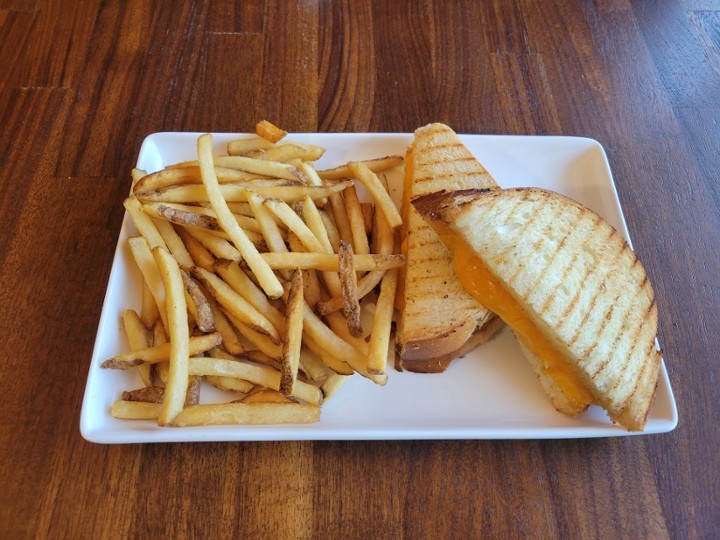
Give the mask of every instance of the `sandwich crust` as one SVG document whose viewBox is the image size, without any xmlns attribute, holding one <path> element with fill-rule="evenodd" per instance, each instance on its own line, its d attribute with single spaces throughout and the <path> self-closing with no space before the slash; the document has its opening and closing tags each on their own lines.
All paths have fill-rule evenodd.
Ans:
<svg viewBox="0 0 720 540">
<path fill-rule="evenodd" d="M 406 160 L 406 171 L 403 202 L 402 252 L 406 257 L 406 265 L 402 268 L 396 302 L 399 311 L 396 345 L 396 366 L 410 371 L 434 373 L 444 371 L 452 359 L 463 354 L 492 335 L 499 325 L 487 325 L 496 317 L 464 290 L 455 273 L 452 255 L 433 229 L 409 202 L 415 198 L 443 190 L 498 187 L 492 177 L 459 140 L 453 130 L 442 124 L 430 124 L 417 130 Z"/>
<path fill-rule="evenodd" d="M 449 229 L 462 240 L 521 307 L 534 326 L 566 360 L 568 367 L 592 395 L 591 402 L 606 409 L 611 419 L 630 430 L 643 430 L 653 402 L 661 358 L 656 346 L 657 310 L 651 285 L 641 264 L 622 236 L 598 215 L 574 201 L 557 193 L 535 188 L 519 188 L 496 191 L 470 190 L 432 194 L 412 202 L 415 208 L 437 226 Z M 569 414 L 582 413 L 583 406 L 567 406 L 568 396 L 563 388 L 547 378 L 552 376 L 543 358 L 530 354 L 529 359 L 549 396 L 558 409 Z"/>
</svg>

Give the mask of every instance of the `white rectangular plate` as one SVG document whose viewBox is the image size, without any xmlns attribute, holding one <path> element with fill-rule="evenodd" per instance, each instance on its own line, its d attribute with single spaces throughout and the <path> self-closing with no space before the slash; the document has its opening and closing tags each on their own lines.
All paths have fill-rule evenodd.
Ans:
<svg viewBox="0 0 720 540">
<path fill-rule="evenodd" d="M 611 423 L 604 411 L 595 407 L 576 419 L 555 412 L 508 330 L 453 363 L 445 373 L 433 375 L 396 372 L 390 368 L 387 386 L 381 387 L 357 375 L 324 404 L 320 422 L 308 425 L 222 426 L 187 428 L 159 428 L 154 422 L 119 420 L 110 416 L 111 403 L 125 390 L 142 386 L 135 373 L 98 368 L 103 360 L 128 349 L 120 320 L 122 309 L 139 307 L 140 278 L 125 245 L 131 225 L 126 218 L 119 237 L 89 372 L 80 421 L 82 437 L 96 443 L 125 443 L 195 441 L 427 439 L 525 439 L 605 437 L 630 435 L 626 430 Z M 588 138 L 464 135 L 459 137 L 503 187 L 536 186 L 558 191 L 590 207 L 629 238 L 605 152 L 599 143 Z M 412 141 L 412 134 L 294 134 L 287 138 L 328 148 L 317 168 L 327 168 L 353 160 L 403 153 Z M 197 133 L 157 133 L 146 137 L 136 166 L 150 172 L 176 162 L 195 158 Z M 663 364 L 655 402 L 644 434 L 670 432 L 677 424 L 677 408 Z M 398 198 L 402 187 L 402 171 L 387 175 L 393 196 Z M 214 134 L 215 154 L 223 154 L 227 142 L 239 135 Z M 202 402 L 210 402 L 216 397 L 211 390 L 203 395 Z"/>
</svg>

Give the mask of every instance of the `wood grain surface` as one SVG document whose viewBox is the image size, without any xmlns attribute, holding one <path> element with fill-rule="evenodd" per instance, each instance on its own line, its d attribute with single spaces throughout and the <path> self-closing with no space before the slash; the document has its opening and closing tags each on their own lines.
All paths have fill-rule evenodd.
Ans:
<svg viewBox="0 0 720 540">
<path fill-rule="evenodd" d="M 0 0 L 0 326 L 2 395 L 0 417 L 0 534 L 4 538 L 472 538 L 713 538 L 720 532 L 720 278 L 720 8 L 716 1 L 636 2 L 628 0 L 348 1 L 217 0 L 213 2 Z M 133 165 L 144 136 L 157 131 L 249 131 L 264 117 L 291 131 L 410 131 L 433 120 L 449 123 L 459 133 L 579 135 L 597 139 L 607 150 L 634 244 L 654 284 L 660 311 L 659 337 L 679 408 L 680 426 L 670 434 L 599 440 L 219 443 L 104 446 L 86 443 L 78 433 L 79 413 L 91 353 Z"/>
</svg>

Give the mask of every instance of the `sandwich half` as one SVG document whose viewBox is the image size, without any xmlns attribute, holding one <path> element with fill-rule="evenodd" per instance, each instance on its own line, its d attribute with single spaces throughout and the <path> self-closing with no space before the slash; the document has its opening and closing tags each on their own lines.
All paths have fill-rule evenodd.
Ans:
<svg viewBox="0 0 720 540">
<path fill-rule="evenodd" d="M 416 130 L 413 143 L 407 152 L 402 209 L 403 220 L 401 249 L 407 260 L 401 273 L 396 300 L 398 311 L 396 341 L 396 367 L 415 372 L 435 373 L 444 371 L 453 359 L 464 354 L 480 343 L 486 340 L 503 325 L 499 320 L 462 287 L 457 278 L 452 261 L 452 255 L 433 229 L 410 203 L 415 198 L 443 190 L 480 189 L 499 189 L 494 179 L 459 140 L 455 132 L 446 125 L 435 123 Z"/>
<path fill-rule="evenodd" d="M 520 188 L 494 191 L 468 190 L 433 194 L 413 201 L 414 207 L 427 218 L 453 253 L 459 279 L 467 291 L 492 310 L 512 328 L 546 392 L 557 409 L 569 415 L 578 415 L 590 405 L 603 406 L 613 421 L 632 431 L 643 431 L 654 399 L 661 357 L 656 345 L 657 309 L 652 288 L 642 265 L 623 237 L 598 215 L 574 201 L 557 193 L 535 188 Z"/>
</svg>

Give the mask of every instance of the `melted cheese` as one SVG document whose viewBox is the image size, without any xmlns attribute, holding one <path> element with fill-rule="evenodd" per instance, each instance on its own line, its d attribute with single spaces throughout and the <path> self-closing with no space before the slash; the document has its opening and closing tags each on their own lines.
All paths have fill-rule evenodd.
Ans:
<svg viewBox="0 0 720 540">
<path fill-rule="evenodd" d="M 450 246 L 454 256 L 456 273 L 464 288 L 475 298 L 498 316 L 513 329 L 525 346 L 539 358 L 541 367 L 546 374 L 552 377 L 570 402 L 574 405 L 582 406 L 590 404 L 594 401 L 592 395 L 584 386 L 564 356 L 534 323 L 522 306 L 507 290 L 500 281 L 461 239 L 449 231 L 442 235 L 443 241 Z"/>
</svg>

